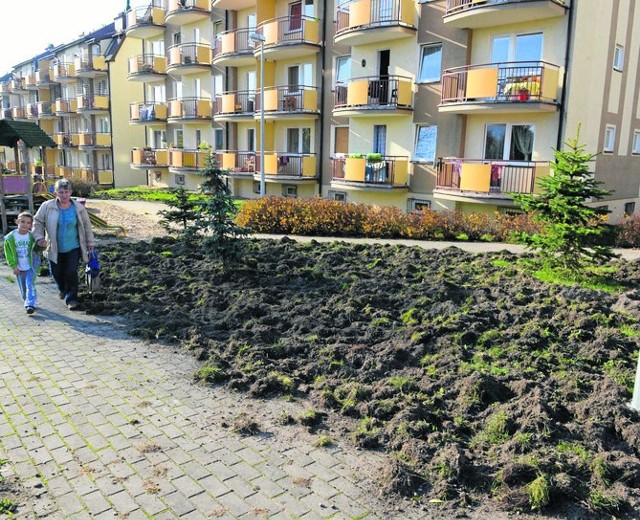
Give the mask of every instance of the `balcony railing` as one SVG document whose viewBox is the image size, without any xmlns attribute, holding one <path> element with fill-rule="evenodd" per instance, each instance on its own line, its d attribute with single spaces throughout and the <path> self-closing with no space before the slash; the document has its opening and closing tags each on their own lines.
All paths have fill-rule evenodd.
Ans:
<svg viewBox="0 0 640 520">
<path fill-rule="evenodd" d="M 318 87 L 298 85 L 289 85 L 287 86 L 266 87 L 264 91 L 264 98 L 265 112 L 271 113 L 318 112 Z M 260 96 L 255 97 L 256 112 L 261 111 L 261 101 Z"/>
<path fill-rule="evenodd" d="M 408 184 L 408 165 L 409 161 L 407 157 L 397 156 L 384 156 L 372 158 L 353 156 L 348 157 L 336 157 L 332 158 L 332 180 L 339 181 L 375 185 L 397 187 L 406 187 Z"/>
<path fill-rule="evenodd" d="M 229 174 L 253 174 L 256 170 L 256 153 L 252 151 L 241 151 L 224 150 L 217 152 L 216 157 L 218 163 L 222 169 L 228 171 Z"/>
<path fill-rule="evenodd" d="M 184 43 L 169 47 L 168 52 L 168 61 L 167 66 L 168 70 L 183 67 L 196 66 L 203 67 L 211 67 L 211 47 L 207 45 L 194 43 Z"/>
<path fill-rule="evenodd" d="M 207 164 L 206 160 L 211 152 L 208 150 L 180 149 L 171 149 L 169 152 L 169 167 L 173 169 L 182 170 L 196 170 L 204 168 Z"/>
<path fill-rule="evenodd" d="M 37 104 L 38 117 L 42 118 L 45 117 L 52 117 L 55 115 L 53 109 L 53 103 L 50 101 L 42 101 Z"/>
<path fill-rule="evenodd" d="M 338 7 L 337 11 L 336 30 L 336 36 L 348 31 L 365 28 L 386 27 L 396 25 L 413 26 L 414 22 L 415 10 L 413 2 L 404 0 L 357 0 L 355 1 L 346 3 Z"/>
<path fill-rule="evenodd" d="M 510 4 L 524 3 L 531 0 L 447 0 L 445 11 L 445 15 L 455 14 L 464 10 L 474 8 L 481 8 L 499 4 Z M 566 6 L 565 0 L 550 0 L 551 2 L 562 6 Z"/>
<path fill-rule="evenodd" d="M 252 55 L 255 46 L 254 42 L 250 39 L 250 35 L 254 30 L 247 28 L 226 31 L 217 36 L 214 42 L 213 49 L 213 61 L 224 57 L 242 54 L 247 54 Z"/>
<path fill-rule="evenodd" d="M 46 70 L 37 70 L 35 74 L 36 84 L 36 85 L 41 86 L 45 86 L 47 85 L 51 82 L 50 73 L 48 69 Z"/>
<path fill-rule="evenodd" d="M 156 122 L 161 123 L 166 122 L 168 109 L 166 103 L 145 103 L 138 102 L 130 104 L 130 123 L 149 123 Z"/>
<path fill-rule="evenodd" d="M 26 81 L 24 77 L 19 77 L 21 78 L 15 78 L 11 80 L 10 79 L 10 83 L 11 91 L 22 91 L 26 89 Z"/>
<path fill-rule="evenodd" d="M 237 115 L 242 114 L 252 115 L 255 111 L 256 99 L 256 91 L 238 91 L 236 92 L 231 92 L 216 96 L 215 101 L 214 115 L 228 115 L 233 114 Z"/>
<path fill-rule="evenodd" d="M 348 108 L 367 109 L 411 107 L 412 103 L 412 82 L 410 78 L 399 76 L 373 76 L 367 77 L 354 78 L 346 82 L 337 82 L 334 94 L 334 105 L 335 109 Z"/>
<path fill-rule="evenodd" d="M 8 94 L 12 92 L 12 90 L 10 82 L 6 81 L 1 83 L 0 84 L 0 94 Z"/>
<path fill-rule="evenodd" d="M 304 44 L 320 45 L 320 25 L 317 19 L 306 16 L 284 16 L 261 23 L 257 28 L 257 32 L 265 36 L 265 51 L 274 46 L 297 44 Z"/>
<path fill-rule="evenodd" d="M 271 152 L 265 152 L 264 163 L 264 171 L 265 175 L 271 176 L 293 178 L 311 178 L 316 177 L 316 154 L 312 153 L 305 154 L 301 153 L 278 152 L 275 151 Z M 255 154 L 258 161 L 257 168 L 258 172 L 262 167 L 262 162 L 260 159 L 260 154 Z"/>
<path fill-rule="evenodd" d="M 109 108 L 109 100 L 108 93 L 104 95 L 86 96 L 77 96 L 77 109 L 79 112 L 84 111 L 107 111 Z"/>
<path fill-rule="evenodd" d="M 79 134 L 79 147 L 84 147 L 97 148 L 102 147 L 106 148 L 111 146 L 111 135 L 108 133 L 88 132 L 90 133 L 83 133 Z"/>
<path fill-rule="evenodd" d="M 141 54 L 129 58 L 128 63 L 128 74 L 130 78 L 132 77 L 148 75 L 166 75 L 167 64 L 167 60 L 165 56 L 161 56 L 149 54 Z"/>
<path fill-rule="evenodd" d="M 165 168 L 169 166 L 169 149 L 163 149 L 139 148 L 134 148 L 131 152 L 131 163 L 134 167 L 145 168 L 159 168 L 163 167 Z"/>
<path fill-rule="evenodd" d="M 12 118 L 15 119 L 27 119 L 27 111 L 26 107 L 14 107 L 10 110 L 12 110 Z"/>
<path fill-rule="evenodd" d="M 511 193 L 519 193 L 530 194 L 534 192 L 537 178 L 547 175 L 549 171 L 549 165 L 545 162 L 490 160 L 480 160 L 457 158 L 445 158 L 440 160 L 437 169 L 437 189 L 444 189 L 462 192 L 474 192 L 486 195 L 498 195 L 507 196 Z"/>
<path fill-rule="evenodd" d="M 26 114 L 28 119 L 37 119 L 38 117 L 38 108 L 37 103 L 28 103 L 26 107 Z"/>
<path fill-rule="evenodd" d="M 165 10 L 163 6 L 163 0 L 152 0 L 151 4 L 132 9 L 127 12 L 126 27 L 127 35 L 134 35 L 142 38 L 154 36 L 160 34 L 164 31 L 165 23 Z"/>
<path fill-rule="evenodd" d="M 77 98 L 66 99 L 62 98 L 57 98 L 55 104 L 55 110 L 56 114 L 73 113 L 77 111 Z"/>
<path fill-rule="evenodd" d="M 59 132 L 54 134 L 53 138 L 57 145 L 62 148 L 71 147 L 77 147 L 79 142 L 79 134 L 72 133 L 68 132 Z"/>
<path fill-rule="evenodd" d="M 74 60 L 75 75 L 80 76 L 90 74 L 97 72 L 106 72 L 107 70 L 106 61 L 104 56 L 96 56 L 82 53 L 84 54 L 81 56 L 77 56 Z"/>
<path fill-rule="evenodd" d="M 0 119 L 8 120 L 12 120 L 13 118 L 12 113 L 12 109 L 8 108 L 2 108 L 4 109 L 0 109 Z"/>
<path fill-rule="evenodd" d="M 494 63 L 466 66 L 446 70 L 443 74 L 441 104 L 466 102 L 489 103 L 533 101 L 552 103 L 558 100 L 559 67 L 545 62 L 508 62 L 504 63 Z"/>
<path fill-rule="evenodd" d="M 212 104 L 210 99 L 193 97 L 193 98 L 170 99 L 168 103 L 168 119 L 181 120 L 203 120 L 210 119 L 212 114 Z"/>
<path fill-rule="evenodd" d="M 208 17 L 210 13 L 210 4 L 209 0 L 169 0 L 167 12 L 166 14 L 167 18 L 176 18 L 176 21 L 172 20 L 168 23 L 179 23 L 184 24 Z"/>
<path fill-rule="evenodd" d="M 62 82 L 66 81 L 75 80 L 75 65 L 70 63 L 60 63 L 53 64 L 50 70 L 50 74 L 55 82 Z"/>
</svg>

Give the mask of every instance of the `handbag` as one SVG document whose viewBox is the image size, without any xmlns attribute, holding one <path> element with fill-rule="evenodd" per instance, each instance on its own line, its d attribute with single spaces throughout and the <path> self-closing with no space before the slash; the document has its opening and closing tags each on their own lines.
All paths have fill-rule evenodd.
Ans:
<svg viewBox="0 0 640 520">
<path fill-rule="evenodd" d="M 85 275 L 86 281 L 90 294 L 92 294 L 100 290 L 100 272 L 101 270 L 98 253 L 96 249 L 89 252 L 89 259 L 87 265 L 85 269 Z"/>
</svg>

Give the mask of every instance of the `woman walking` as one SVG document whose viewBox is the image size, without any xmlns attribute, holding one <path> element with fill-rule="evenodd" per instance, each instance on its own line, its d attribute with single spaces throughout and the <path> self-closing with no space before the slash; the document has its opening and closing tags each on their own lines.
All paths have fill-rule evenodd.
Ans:
<svg viewBox="0 0 640 520">
<path fill-rule="evenodd" d="M 88 214 L 84 206 L 71 198 L 72 192 L 72 185 L 70 181 L 64 178 L 56 181 L 54 188 L 55 199 L 43 203 L 34 217 L 34 224 L 33 235 L 40 247 L 47 247 L 47 255 L 51 274 L 58 287 L 60 299 L 65 299 L 67 307 L 71 310 L 78 308 L 78 270 L 80 258 L 87 263 L 89 252 L 95 248 L 95 240 Z"/>
</svg>

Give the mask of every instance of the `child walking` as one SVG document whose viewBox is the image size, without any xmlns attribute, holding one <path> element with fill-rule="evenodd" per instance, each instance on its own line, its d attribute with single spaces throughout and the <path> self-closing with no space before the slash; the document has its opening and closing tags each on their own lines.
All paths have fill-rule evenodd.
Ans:
<svg viewBox="0 0 640 520">
<path fill-rule="evenodd" d="M 40 253 L 36 251 L 36 242 L 30 230 L 33 222 L 33 216 L 27 212 L 21 212 L 16 219 L 17 229 L 8 234 L 4 238 L 4 249 L 6 260 L 16 277 L 27 314 L 33 314 L 37 305 L 35 283 L 38 267 L 40 263 Z"/>
</svg>

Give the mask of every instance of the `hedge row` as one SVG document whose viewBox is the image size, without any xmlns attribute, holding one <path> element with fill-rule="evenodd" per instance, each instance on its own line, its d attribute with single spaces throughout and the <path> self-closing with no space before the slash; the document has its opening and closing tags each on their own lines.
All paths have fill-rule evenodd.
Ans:
<svg viewBox="0 0 640 520">
<path fill-rule="evenodd" d="M 271 196 L 260 199 L 246 201 L 237 215 L 236 223 L 257 233 L 265 233 L 318 236 L 383 238 L 396 238 L 434 240 L 508 241 L 514 231 L 535 232 L 539 227 L 528 214 L 513 215 L 467 214 L 456 211 L 441 211 L 423 210 L 407 214 L 395 207 L 377 207 L 361 204 L 343 203 L 320 198 L 302 199 Z"/>
</svg>

